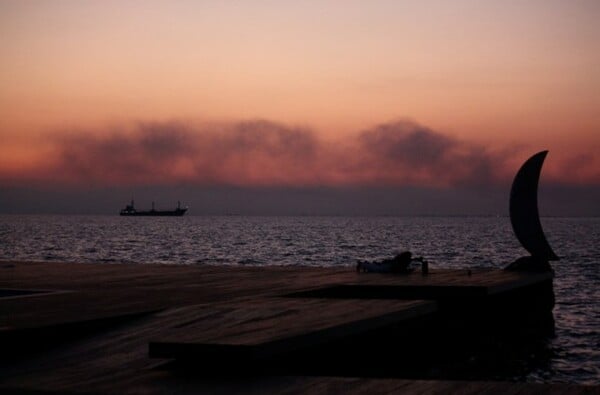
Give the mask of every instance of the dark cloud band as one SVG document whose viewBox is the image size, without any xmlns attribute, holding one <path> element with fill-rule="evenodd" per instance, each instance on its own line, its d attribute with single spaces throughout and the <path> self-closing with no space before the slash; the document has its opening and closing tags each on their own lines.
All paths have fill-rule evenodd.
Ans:
<svg viewBox="0 0 600 395">
<path fill-rule="evenodd" d="M 458 139 L 411 121 L 403 120 L 387 123 L 331 141 L 322 140 L 310 128 L 294 127 L 265 120 L 196 125 L 179 122 L 141 122 L 129 128 L 99 131 L 81 130 L 54 133 L 51 143 L 56 154 L 49 158 L 43 169 L 36 169 L 37 178 L 60 183 L 101 185 L 167 185 L 184 182 L 195 185 L 283 186 L 384 186 L 467 187 L 486 188 L 509 183 L 513 173 L 515 158 L 520 159 L 522 148 L 497 150 Z M 565 168 L 576 169 L 594 162 L 594 158 L 583 156 Z"/>
</svg>

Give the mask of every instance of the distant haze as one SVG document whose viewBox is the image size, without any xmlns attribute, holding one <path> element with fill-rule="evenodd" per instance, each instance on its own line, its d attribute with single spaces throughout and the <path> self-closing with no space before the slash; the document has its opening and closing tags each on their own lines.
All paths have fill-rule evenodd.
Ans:
<svg viewBox="0 0 600 395">
<path fill-rule="evenodd" d="M 467 189 L 437 189 L 398 187 L 280 188 L 213 187 L 173 186 L 169 187 L 154 187 L 60 190 L 52 189 L 14 188 L 0 192 L 0 213 L 13 213 L 96 214 L 117 215 L 133 196 L 137 208 L 149 209 L 154 201 L 158 209 L 174 209 L 179 201 L 190 209 L 187 215 L 388 215 L 410 216 L 431 215 L 437 216 L 460 215 L 508 216 L 508 187 L 480 191 Z M 600 216 L 600 188 L 551 186 L 540 188 L 539 204 L 541 216 Z"/>
</svg>

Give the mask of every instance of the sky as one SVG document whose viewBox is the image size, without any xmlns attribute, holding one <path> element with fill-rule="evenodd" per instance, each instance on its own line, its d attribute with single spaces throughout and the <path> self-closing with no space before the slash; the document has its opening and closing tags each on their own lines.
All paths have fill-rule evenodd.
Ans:
<svg viewBox="0 0 600 395">
<path fill-rule="evenodd" d="M 553 1 L 300 1 L 0 1 L 0 213 L 114 213 L 133 197 L 141 204 L 174 205 L 178 199 L 190 206 L 190 214 L 506 215 L 511 179 L 526 158 L 541 150 L 549 150 L 540 183 L 540 210 L 547 215 L 600 215 L 600 81 L 600 1 Z"/>
</svg>

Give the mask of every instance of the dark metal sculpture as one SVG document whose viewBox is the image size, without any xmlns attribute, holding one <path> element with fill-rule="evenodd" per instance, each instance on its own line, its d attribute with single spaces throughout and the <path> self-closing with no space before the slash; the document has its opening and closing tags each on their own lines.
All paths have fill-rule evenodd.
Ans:
<svg viewBox="0 0 600 395">
<path fill-rule="evenodd" d="M 510 195 L 510 218 L 513 230 L 517 238 L 523 247 L 531 254 L 531 258 L 537 261 L 547 261 L 559 259 L 550 246 L 544 234 L 541 224 L 538 211 L 537 196 L 538 186 L 541 169 L 548 151 L 541 151 L 530 158 L 524 163 L 517 173 L 513 182 Z"/>
</svg>

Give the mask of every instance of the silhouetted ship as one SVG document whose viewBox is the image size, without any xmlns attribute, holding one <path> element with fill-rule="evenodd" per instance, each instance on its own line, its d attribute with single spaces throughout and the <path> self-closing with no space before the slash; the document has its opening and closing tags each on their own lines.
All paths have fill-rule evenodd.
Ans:
<svg viewBox="0 0 600 395">
<path fill-rule="evenodd" d="M 121 210 L 120 213 L 121 216 L 183 216 L 189 208 L 181 208 L 179 201 L 176 210 L 155 210 L 153 201 L 152 205 L 152 209 L 148 211 L 139 211 L 135 209 L 133 199 L 130 204 L 126 206 L 126 208 Z"/>
</svg>

